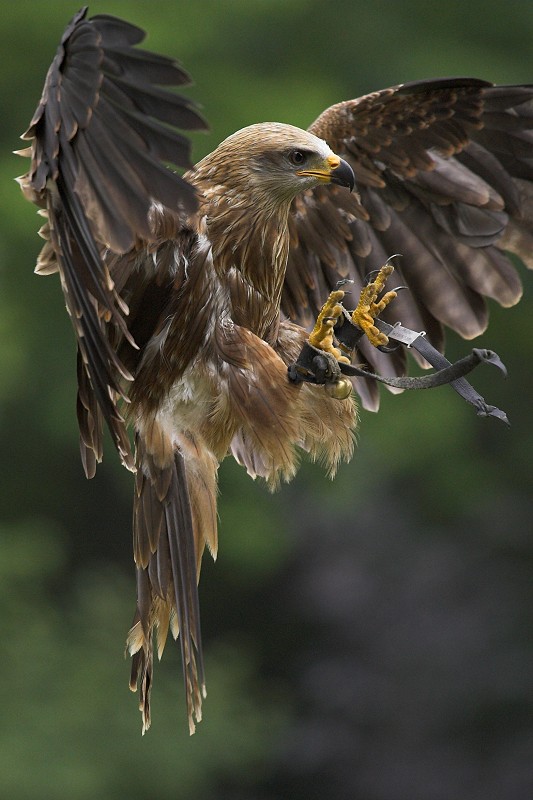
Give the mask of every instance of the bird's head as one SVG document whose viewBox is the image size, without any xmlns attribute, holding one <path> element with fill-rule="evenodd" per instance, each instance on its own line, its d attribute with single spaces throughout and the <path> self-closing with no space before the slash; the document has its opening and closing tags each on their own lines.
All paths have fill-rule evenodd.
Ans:
<svg viewBox="0 0 533 800">
<path fill-rule="evenodd" d="M 353 189 L 355 180 L 353 171 L 349 164 L 334 153 L 326 142 L 308 132 L 290 125 L 278 123 L 260 123 L 241 129 L 226 139 L 198 165 L 199 172 L 213 184 L 223 185 L 230 193 L 234 188 L 248 194 L 250 201 L 258 200 L 272 206 L 288 204 L 301 192 L 321 184 L 331 183 Z"/>
</svg>

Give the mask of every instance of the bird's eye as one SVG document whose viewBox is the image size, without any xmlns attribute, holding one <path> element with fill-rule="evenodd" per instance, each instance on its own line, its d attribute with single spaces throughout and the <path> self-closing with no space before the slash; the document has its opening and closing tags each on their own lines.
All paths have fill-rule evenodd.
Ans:
<svg viewBox="0 0 533 800">
<path fill-rule="evenodd" d="M 291 150 L 289 154 L 289 159 L 294 166 L 301 166 L 305 163 L 307 159 L 307 155 L 304 151 L 300 150 Z"/>
</svg>

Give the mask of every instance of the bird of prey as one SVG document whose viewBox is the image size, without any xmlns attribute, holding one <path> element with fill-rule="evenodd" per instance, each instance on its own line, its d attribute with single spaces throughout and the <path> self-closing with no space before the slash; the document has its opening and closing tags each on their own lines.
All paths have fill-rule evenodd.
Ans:
<svg viewBox="0 0 533 800">
<path fill-rule="evenodd" d="M 368 334 L 359 341 L 356 359 L 383 374 L 399 375 L 405 372 L 405 351 L 383 352 L 383 338 L 372 339 L 372 317 L 391 315 L 416 330 L 424 329 L 435 346 L 441 349 L 446 325 L 468 339 L 484 331 L 487 321 L 486 297 L 510 307 L 521 297 L 520 279 L 504 251 L 509 249 L 533 267 L 533 86 L 495 86 L 479 79 L 438 79 L 400 85 L 329 107 L 305 131 L 285 124 L 259 123 L 235 132 L 195 166 L 190 163 L 189 142 L 180 131 L 206 127 L 194 104 L 168 88 L 188 83 L 188 75 L 176 61 L 135 47 L 145 38 L 142 29 L 104 14 L 88 18 L 85 7 L 69 23 L 48 73 L 40 102 L 24 138 L 31 143 L 21 154 L 31 157 L 30 171 L 19 180 L 26 197 L 41 207 L 45 243 L 35 268 L 38 274 L 58 273 L 77 341 L 78 413 L 82 462 L 89 478 L 102 458 L 102 430 L 107 425 L 123 464 L 134 473 L 133 544 L 137 584 L 137 607 L 126 645 L 132 657 L 131 689 L 139 689 L 143 731 L 149 727 L 154 648 L 160 658 L 169 632 L 180 642 L 189 725 L 193 732 L 205 694 L 197 587 L 203 548 L 217 555 L 217 468 L 229 453 L 254 477 L 261 476 L 272 488 L 294 476 L 301 452 L 323 462 L 329 474 L 352 455 L 358 410 L 354 393 L 288 379 L 287 367 L 297 359 L 325 299 L 345 279 L 356 297 L 365 276 L 397 251 L 404 255 L 397 272 L 410 292 L 367 295 Z M 334 339 L 339 310 L 330 304 L 313 343 L 337 357 Z M 354 384 L 364 406 L 375 410 L 379 401 L 375 381 L 359 377 Z"/>
</svg>

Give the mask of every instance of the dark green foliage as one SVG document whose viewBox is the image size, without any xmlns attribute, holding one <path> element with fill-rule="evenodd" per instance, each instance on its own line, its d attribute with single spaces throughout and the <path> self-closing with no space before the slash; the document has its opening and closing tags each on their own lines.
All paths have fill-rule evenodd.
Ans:
<svg viewBox="0 0 533 800">
<path fill-rule="evenodd" d="M 152 730 L 141 740 L 135 700 L 127 691 L 129 667 L 121 647 L 135 607 L 130 535 L 131 479 L 119 466 L 112 448 L 92 485 L 84 480 L 77 450 L 74 341 L 56 278 L 37 278 L 31 273 L 39 247 L 39 219 L 11 179 L 25 170 L 27 162 L 10 155 L 31 116 L 61 32 L 78 2 L 4 3 L 1 22 L 0 239 L 0 575 L 1 639 L 0 794 L 13 800 L 112 797 L 270 800 L 275 797 L 382 800 L 527 799 L 531 790 L 527 753 L 528 571 L 531 565 L 532 477 L 533 276 L 522 269 L 526 298 L 513 310 L 494 309 L 482 345 L 497 350 L 510 370 L 507 382 L 490 369 L 476 371 L 474 382 L 486 398 L 507 411 L 512 428 L 479 418 L 447 388 L 415 395 L 385 396 L 379 415 L 362 414 L 357 455 L 331 484 L 316 466 L 305 467 L 294 485 L 271 497 L 232 463 L 221 467 L 220 556 L 216 565 L 205 562 L 200 588 L 209 694 L 202 723 L 193 739 L 188 738 L 177 648 L 157 669 Z M 471 75 L 497 82 L 533 82 L 533 5 L 523 2 L 371 2 L 300 0 L 157 2 L 111 0 L 91 4 L 90 13 L 115 13 L 148 30 L 147 47 L 181 59 L 197 84 L 188 94 L 201 102 L 212 133 L 193 136 L 196 160 L 234 129 L 255 121 L 276 120 L 307 126 L 328 104 L 403 81 L 442 75 Z M 453 339 L 448 352 L 456 359 L 470 346 Z"/>
</svg>

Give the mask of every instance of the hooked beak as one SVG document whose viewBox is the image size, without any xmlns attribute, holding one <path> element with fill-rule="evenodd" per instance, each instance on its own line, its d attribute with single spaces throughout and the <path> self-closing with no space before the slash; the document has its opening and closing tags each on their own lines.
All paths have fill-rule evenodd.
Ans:
<svg viewBox="0 0 533 800">
<path fill-rule="evenodd" d="M 332 154 L 326 158 L 326 166 L 324 170 L 299 170 L 296 174 L 303 176 L 313 176 L 321 182 L 331 183 L 349 188 L 352 192 L 355 185 L 355 177 L 351 166 L 337 155 Z"/>
<path fill-rule="evenodd" d="M 330 174 L 330 179 L 332 183 L 349 188 L 350 192 L 353 191 L 355 184 L 355 176 L 352 167 L 344 160 L 336 156 L 338 162 L 337 166 L 333 166 L 332 170 Z"/>
</svg>

